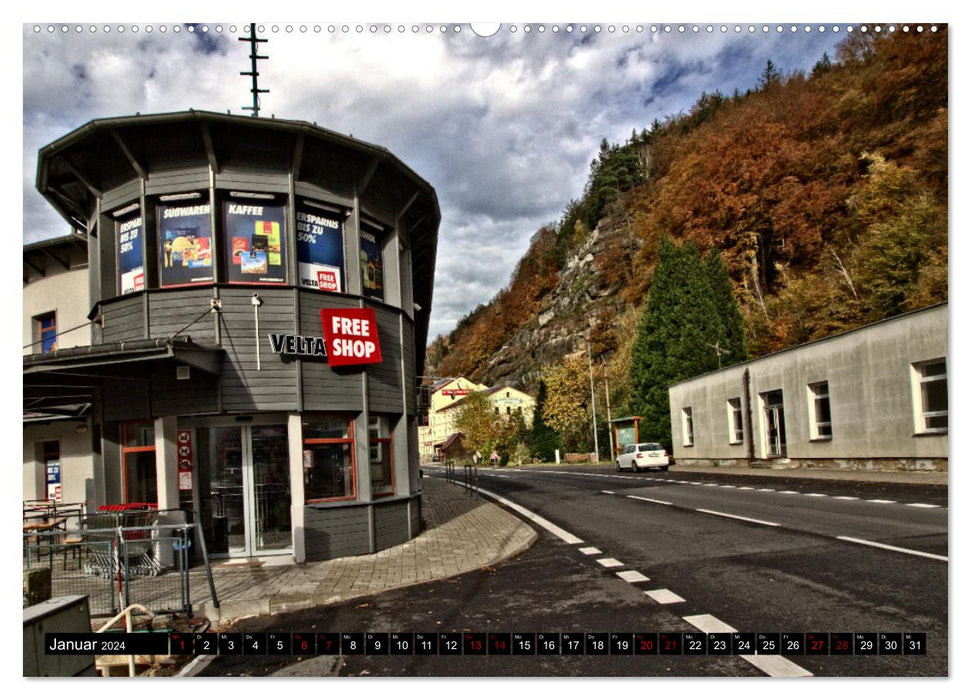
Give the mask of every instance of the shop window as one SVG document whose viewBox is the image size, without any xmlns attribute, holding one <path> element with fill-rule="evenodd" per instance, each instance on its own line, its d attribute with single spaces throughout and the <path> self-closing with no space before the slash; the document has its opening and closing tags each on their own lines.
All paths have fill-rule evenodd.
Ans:
<svg viewBox="0 0 971 700">
<path fill-rule="evenodd" d="M 915 405 L 916 433 L 946 433 L 948 429 L 948 393 L 946 359 L 942 358 L 913 365 L 915 385 Z"/>
<path fill-rule="evenodd" d="M 690 407 L 682 408 L 682 425 L 683 445 L 684 447 L 693 446 L 694 440 L 692 410 Z"/>
<path fill-rule="evenodd" d="M 742 416 L 741 399 L 737 397 L 728 400 L 727 404 L 729 427 L 729 440 L 730 444 L 741 444 L 743 441 L 743 423 Z"/>
<path fill-rule="evenodd" d="M 810 407 L 810 440 L 830 440 L 832 436 L 831 409 L 828 385 L 827 381 L 808 384 Z"/>
<path fill-rule="evenodd" d="M 56 311 L 50 311 L 33 318 L 33 330 L 34 340 L 33 347 L 37 349 L 42 353 L 48 353 L 57 350 L 57 330 Z"/>
<path fill-rule="evenodd" d="M 299 204 L 296 211 L 297 256 L 299 281 L 300 286 L 338 293 L 345 291 L 343 275 L 344 263 L 343 225 L 344 215 L 314 202 L 304 201 Z"/>
<path fill-rule="evenodd" d="M 123 295 L 140 291 L 145 288 L 144 244 L 144 230 L 142 217 L 136 206 L 136 211 L 115 220 L 118 294 Z"/>
<path fill-rule="evenodd" d="M 356 471 L 354 457 L 353 422 L 342 416 L 320 416 L 308 415 L 302 420 L 304 489 L 306 502 L 352 499 L 356 498 Z"/>
<path fill-rule="evenodd" d="M 211 206 L 198 192 L 161 197 L 158 211 L 160 287 L 172 287 L 213 283 L 214 278 L 213 257 L 214 246 L 211 225 Z"/>
<path fill-rule="evenodd" d="M 150 421 L 122 423 L 122 488 L 123 498 L 126 503 L 157 503 L 157 481 L 154 422 Z"/>
<path fill-rule="evenodd" d="M 226 282 L 238 284 L 268 284 L 281 285 L 286 283 L 286 257 L 285 208 L 279 198 L 269 195 L 231 193 L 232 197 L 223 204 L 223 214 L 227 265 Z"/>
<path fill-rule="evenodd" d="M 383 301 L 385 297 L 384 292 L 383 265 L 383 255 L 382 251 L 385 235 L 379 228 L 368 225 L 362 222 L 360 236 L 360 258 L 362 281 L 362 291 L 365 296 Z"/>
<path fill-rule="evenodd" d="M 369 420 L 369 444 L 371 483 L 372 496 L 392 495 L 394 491 L 392 448 L 392 441 L 390 435 L 388 418 L 383 416 L 371 416 Z"/>
</svg>

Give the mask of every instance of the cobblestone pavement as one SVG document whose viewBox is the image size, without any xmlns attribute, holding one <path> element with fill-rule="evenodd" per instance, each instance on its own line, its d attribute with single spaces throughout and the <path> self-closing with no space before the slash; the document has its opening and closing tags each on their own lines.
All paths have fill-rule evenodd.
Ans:
<svg viewBox="0 0 971 700">
<path fill-rule="evenodd" d="M 374 554 L 297 565 L 268 559 L 244 564 L 214 562 L 213 573 L 220 606 L 217 611 L 212 604 L 204 572 L 193 572 L 191 587 L 195 612 L 216 621 L 258 614 L 269 614 L 341 601 L 356 597 L 453 576 L 494 564 L 525 550 L 536 540 L 536 533 L 519 519 L 488 500 L 465 491 L 462 487 L 437 479 L 422 479 L 422 510 L 426 530 L 411 541 Z"/>
</svg>

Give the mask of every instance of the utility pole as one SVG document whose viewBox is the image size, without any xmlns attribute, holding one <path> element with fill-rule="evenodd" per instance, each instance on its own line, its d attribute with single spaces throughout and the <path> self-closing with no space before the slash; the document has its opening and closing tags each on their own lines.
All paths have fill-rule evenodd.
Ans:
<svg viewBox="0 0 971 700">
<path fill-rule="evenodd" d="M 613 430 L 611 426 L 611 414 L 609 396 L 609 385 L 607 367 L 606 363 L 602 358 L 602 362 L 604 371 L 605 395 L 607 410 L 607 415 L 608 431 L 610 443 L 610 461 L 615 460 L 615 450 Z"/>
<path fill-rule="evenodd" d="M 268 93 L 269 89 L 259 89 L 258 82 L 257 60 L 267 59 L 269 56 L 261 56 L 257 54 L 257 43 L 267 43 L 268 39 L 257 38 L 256 33 L 256 24 L 252 22 L 249 26 L 250 32 L 250 37 L 238 37 L 239 41 L 250 43 L 251 47 L 251 70 L 248 72 L 240 72 L 240 75 L 252 77 L 252 87 L 250 91 L 253 96 L 253 102 L 252 106 L 244 106 L 240 109 L 252 111 L 252 116 L 259 117 L 260 102 L 259 97 L 259 93 Z"/>
<path fill-rule="evenodd" d="M 596 412 L 594 386 L 592 367 L 592 358 L 589 340 L 583 336 L 578 337 L 585 342 L 587 346 L 589 370 L 590 382 L 592 417 L 592 423 L 594 443 L 594 447 L 597 461 L 599 462 L 599 448 L 596 423 Z"/>
</svg>

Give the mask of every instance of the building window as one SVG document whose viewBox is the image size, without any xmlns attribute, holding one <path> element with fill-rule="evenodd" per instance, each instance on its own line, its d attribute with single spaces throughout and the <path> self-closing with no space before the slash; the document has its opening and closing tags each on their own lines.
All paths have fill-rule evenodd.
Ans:
<svg viewBox="0 0 971 700">
<path fill-rule="evenodd" d="M 353 421 L 341 416 L 317 416 L 309 415 L 302 420 L 303 442 L 303 466 L 305 501 L 309 503 L 322 501 L 356 499 L 356 472 L 354 454 Z"/>
<path fill-rule="evenodd" d="M 150 421 L 122 423 L 122 488 L 123 498 L 126 503 L 157 503 L 156 453 L 154 423 Z"/>
<path fill-rule="evenodd" d="M 727 405 L 729 429 L 729 440 L 730 444 L 741 444 L 743 441 L 743 427 L 742 416 L 741 399 L 737 397 L 728 400 Z"/>
<path fill-rule="evenodd" d="M 831 411 L 828 380 L 807 385 L 810 405 L 810 440 L 830 440 L 832 436 Z"/>
<path fill-rule="evenodd" d="M 916 410 L 917 433 L 946 433 L 948 429 L 948 396 L 946 358 L 940 358 L 935 360 L 914 364 L 915 387 Z"/>
<path fill-rule="evenodd" d="M 366 224 L 362 222 L 360 234 L 360 259 L 363 295 L 375 299 L 384 301 L 383 264 L 383 255 L 382 251 L 385 235 L 380 229 Z"/>
<path fill-rule="evenodd" d="M 45 468 L 46 500 L 53 501 L 62 501 L 62 476 L 59 441 L 45 441 L 41 443 L 40 450 L 41 459 Z"/>
<path fill-rule="evenodd" d="M 344 291 L 344 282 L 343 278 L 344 260 L 343 225 L 344 215 L 317 203 L 305 200 L 297 207 L 296 214 L 297 253 L 299 285 L 324 291 L 339 293 Z"/>
<path fill-rule="evenodd" d="M 209 202 L 202 200 L 199 192 L 160 197 L 162 201 L 157 210 L 159 237 L 160 287 L 172 287 L 205 284 L 210 284 L 214 281 L 213 253 L 214 249 L 211 225 L 211 207 Z"/>
<path fill-rule="evenodd" d="M 369 444 L 371 483 L 372 496 L 394 495 L 394 488 L 392 450 L 392 441 L 390 435 L 388 418 L 383 416 L 371 416 L 369 420 Z"/>
<path fill-rule="evenodd" d="M 683 446 L 693 446 L 694 442 L 692 411 L 693 410 L 689 407 L 682 409 L 682 424 Z"/>
<path fill-rule="evenodd" d="M 40 353 L 48 353 L 57 350 L 57 332 L 56 311 L 52 311 L 33 317 L 34 348 L 39 348 Z"/>
<path fill-rule="evenodd" d="M 118 294 L 123 295 L 140 291 L 145 288 L 144 244 L 143 224 L 140 211 L 115 221 L 116 234 L 118 283 Z"/>
<path fill-rule="evenodd" d="M 283 285 L 286 281 L 285 208 L 276 196 L 240 193 L 232 193 L 238 195 L 223 204 L 223 213 L 227 266 L 226 281 L 235 284 L 264 284 Z"/>
</svg>

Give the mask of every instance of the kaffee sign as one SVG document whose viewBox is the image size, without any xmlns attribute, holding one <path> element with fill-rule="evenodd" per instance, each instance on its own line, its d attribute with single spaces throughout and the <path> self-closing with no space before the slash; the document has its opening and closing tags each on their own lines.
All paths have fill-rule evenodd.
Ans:
<svg viewBox="0 0 971 700">
<path fill-rule="evenodd" d="M 283 334 L 269 334 L 272 349 L 276 354 L 318 357 L 326 357 L 331 367 L 382 363 L 382 357 L 374 309 L 322 309 L 320 313 L 324 338 L 320 338 Z"/>
</svg>

